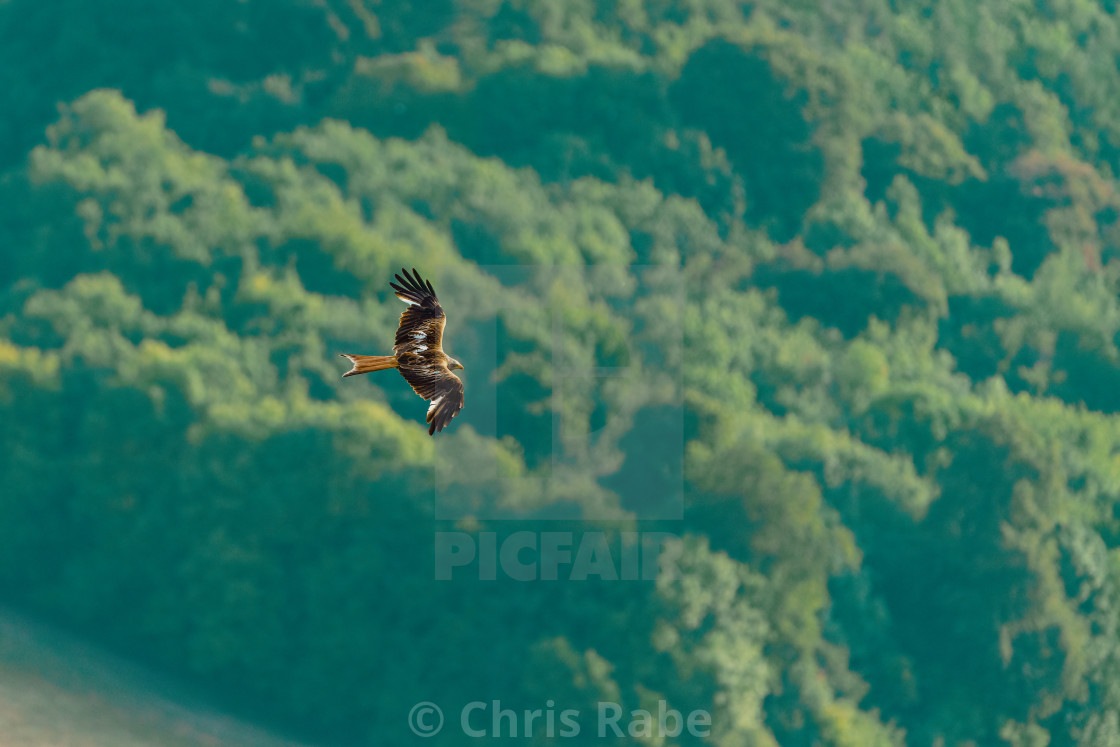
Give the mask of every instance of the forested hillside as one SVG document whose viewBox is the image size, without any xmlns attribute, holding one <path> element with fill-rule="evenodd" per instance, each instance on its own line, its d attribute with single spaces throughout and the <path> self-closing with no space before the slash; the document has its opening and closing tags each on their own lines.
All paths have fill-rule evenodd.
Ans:
<svg viewBox="0 0 1120 747">
<path fill-rule="evenodd" d="M 552 701 L 591 710 L 597 701 L 712 712 L 711 736 L 631 743 L 874 747 L 878 745 L 1120 745 L 1120 18 L 1115 1 L 702 0 L 202 0 L 0 1 L 0 597 L 203 685 L 239 707 L 328 744 L 411 744 L 405 716 L 418 700 L 453 706 L 496 699 L 520 711 Z M 652 582 L 433 580 L 433 533 L 450 529 L 507 534 L 528 529 L 671 532 L 677 561 Z M 401 308 L 387 284 L 402 265 L 429 275 L 450 315 L 445 345 L 465 365 L 466 409 L 434 440 L 421 422 L 424 405 L 393 372 L 344 381 L 338 352 L 387 353 Z M 625 365 L 633 376 L 578 381 L 560 395 L 559 357 L 589 368 Z M 683 492 L 683 518 L 643 512 L 651 494 Z M 478 463 L 505 477 L 498 492 L 469 481 Z M 461 745 L 463 732 L 450 727 L 426 744 Z M 454 517 L 438 511 L 439 496 L 454 496 Z"/>
</svg>

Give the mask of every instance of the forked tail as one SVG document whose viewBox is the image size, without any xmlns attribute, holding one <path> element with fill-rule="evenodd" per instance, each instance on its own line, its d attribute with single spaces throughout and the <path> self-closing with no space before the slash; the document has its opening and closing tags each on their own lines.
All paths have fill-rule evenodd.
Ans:
<svg viewBox="0 0 1120 747">
<path fill-rule="evenodd" d="M 341 354 L 341 356 L 350 360 L 353 366 L 351 370 L 343 374 L 343 377 L 347 377 L 381 370 L 397 368 L 398 363 L 394 355 L 380 356 Z"/>
</svg>

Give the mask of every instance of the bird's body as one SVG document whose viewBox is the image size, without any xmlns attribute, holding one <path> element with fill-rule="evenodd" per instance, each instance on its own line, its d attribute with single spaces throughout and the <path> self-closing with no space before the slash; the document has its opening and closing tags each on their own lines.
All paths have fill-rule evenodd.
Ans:
<svg viewBox="0 0 1120 747">
<path fill-rule="evenodd" d="M 442 349 L 442 334 L 447 319 L 430 282 L 423 280 L 414 268 L 411 274 L 402 268 L 403 278 L 396 274 L 397 283 L 391 283 L 397 297 L 409 305 L 401 315 L 395 339 L 394 355 L 376 356 L 341 354 L 354 365 L 343 377 L 381 370 L 396 368 L 419 396 L 430 401 L 427 417 L 430 435 L 442 430 L 463 407 L 463 383 L 451 370 L 465 368 L 458 361 L 445 354 Z"/>
</svg>

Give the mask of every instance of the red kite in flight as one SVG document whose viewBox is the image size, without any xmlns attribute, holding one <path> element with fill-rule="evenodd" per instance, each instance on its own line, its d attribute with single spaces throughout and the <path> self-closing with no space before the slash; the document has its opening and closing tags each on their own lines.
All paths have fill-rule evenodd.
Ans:
<svg viewBox="0 0 1120 747">
<path fill-rule="evenodd" d="M 395 275 L 396 283 L 390 283 L 398 298 L 409 305 L 400 317 L 398 329 L 396 333 L 393 355 L 376 356 L 341 354 L 354 365 L 343 377 L 396 368 L 419 396 L 430 401 L 426 419 L 430 435 L 442 430 L 458 413 L 464 405 L 463 382 L 451 371 L 465 368 L 461 363 L 443 352 L 441 344 L 446 317 L 430 282 L 422 279 L 414 268 L 411 275 L 402 267 L 403 276 Z"/>
</svg>

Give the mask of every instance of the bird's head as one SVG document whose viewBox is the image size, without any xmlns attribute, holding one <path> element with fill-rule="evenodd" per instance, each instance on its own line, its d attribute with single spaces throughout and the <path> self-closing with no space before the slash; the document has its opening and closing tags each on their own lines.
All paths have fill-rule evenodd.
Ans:
<svg viewBox="0 0 1120 747">
<path fill-rule="evenodd" d="M 462 369 L 466 369 L 458 360 L 451 358 L 448 363 L 448 368 L 451 370 Z"/>
</svg>

